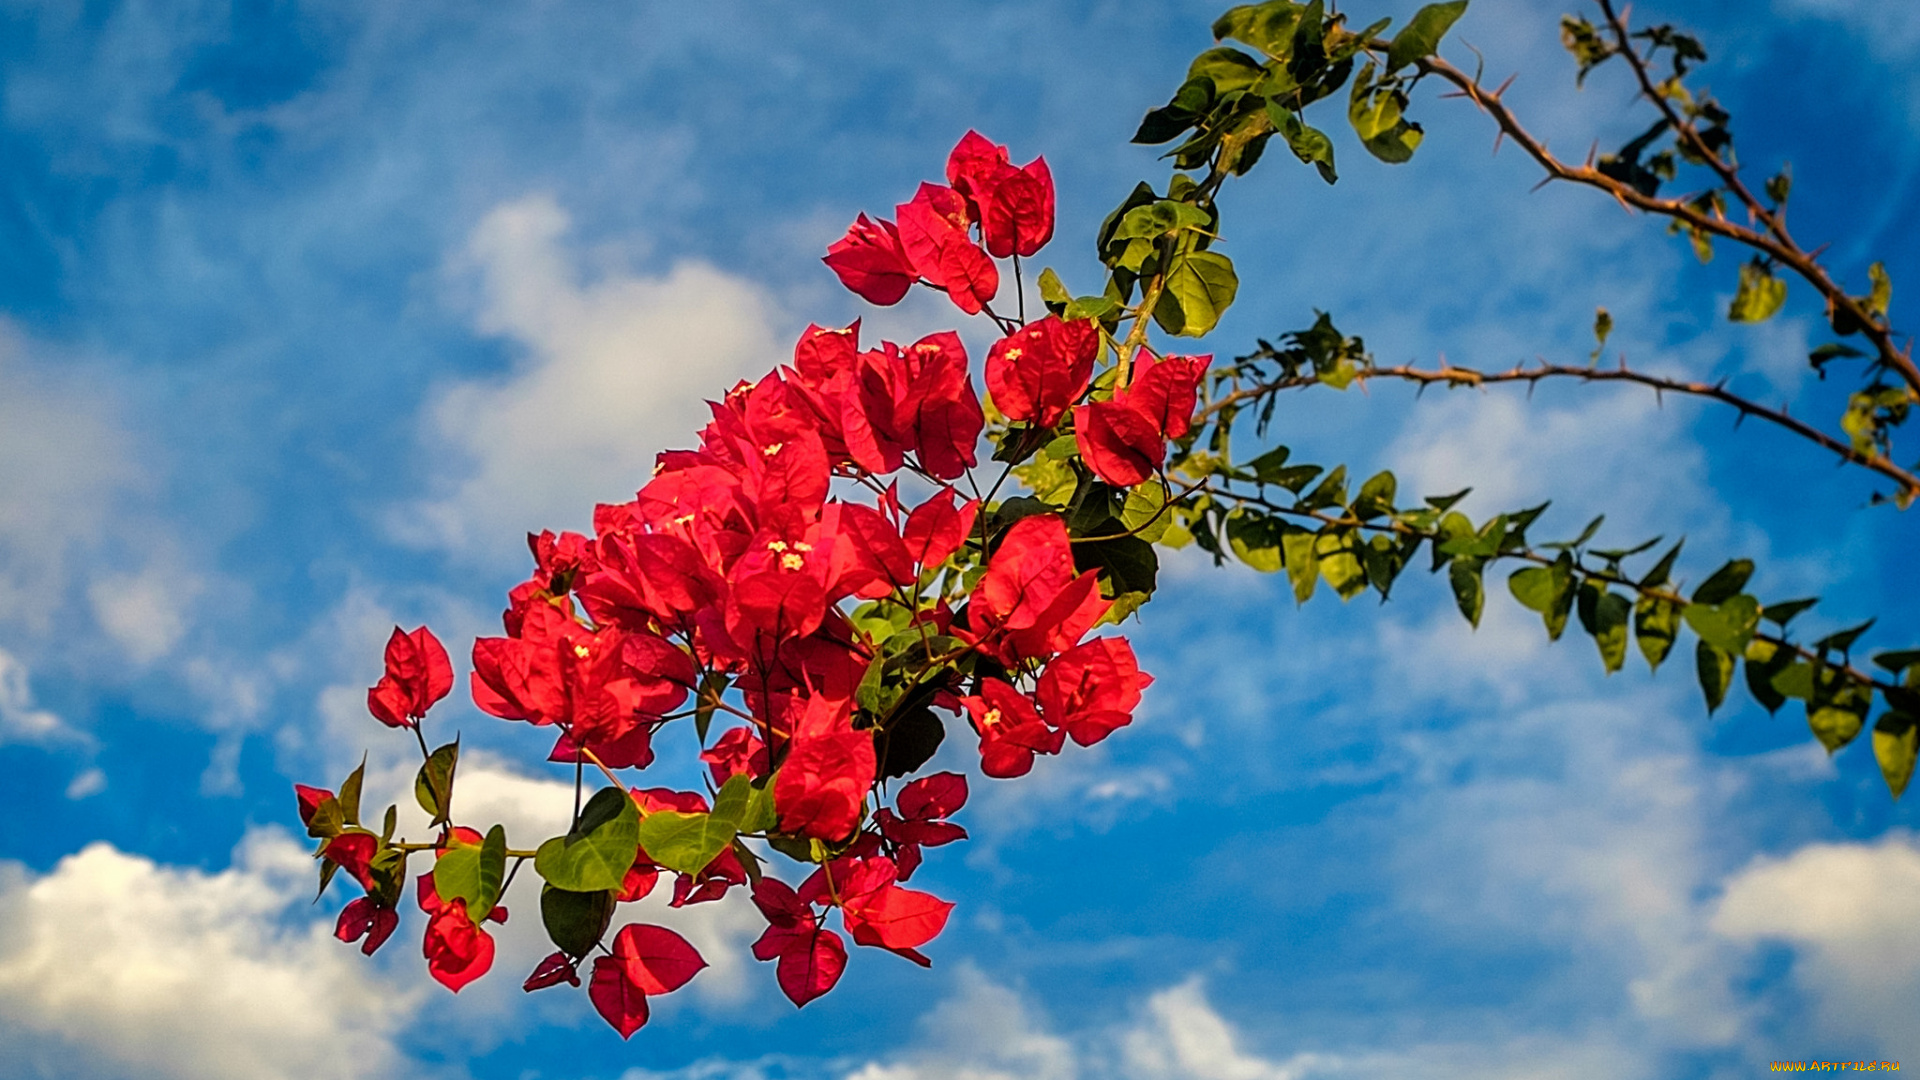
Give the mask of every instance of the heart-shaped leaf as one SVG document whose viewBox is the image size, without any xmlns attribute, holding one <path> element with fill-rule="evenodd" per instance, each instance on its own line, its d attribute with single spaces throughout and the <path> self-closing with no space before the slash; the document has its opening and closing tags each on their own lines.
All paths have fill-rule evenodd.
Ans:
<svg viewBox="0 0 1920 1080">
<path fill-rule="evenodd" d="M 595 794 L 588 802 L 575 829 L 566 836 L 549 839 L 536 850 L 535 869 L 544 880 L 558 888 L 576 892 L 592 892 L 619 888 L 639 846 L 639 816 L 632 800 L 616 788 L 605 788 Z"/>
</svg>

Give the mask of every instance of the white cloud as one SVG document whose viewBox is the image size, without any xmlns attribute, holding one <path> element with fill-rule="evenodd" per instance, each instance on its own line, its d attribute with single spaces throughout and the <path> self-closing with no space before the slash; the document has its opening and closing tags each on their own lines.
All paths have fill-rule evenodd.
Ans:
<svg viewBox="0 0 1920 1080">
<path fill-rule="evenodd" d="M 218 873 L 164 866 L 98 842 L 63 860 L 43 877 L 0 866 L 0 1024 L 13 1064 L 27 1075 L 175 1077 L 194 1080 L 314 1080 L 398 1075 L 394 1039 L 416 1006 L 416 996 L 384 983 L 361 956 L 332 939 L 325 925 L 308 917 L 288 921 L 289 911 L 304 909 L 313 869 L 307 853 L 281 832 L 266 830 L 248 834 L 229 869 Z"/>
<path fill-rule="evenodd" d="M 64 379 L 37 369 L 29 360 L 29 345 L 10 325 L 0 319 L 0 460 L 7 464 L 0 472 L 0 620 L 43 633 L 66 598 L 64 587 L 75 548 L 97 542 L 114 513 L 124 508 L 115 496 L 138 478 L 127 443 L 107 407 Z"/>
<path fill-rule="evenodd" d="M 0 743 L 13 742 L 46 746 L 61 743 L 91 744 L 91 738 L 74 729 L 53 712 L 37 707 L 30 683 L 30 672 L 25 664 L 4 650 L 0 650 Z"/>
<path fill-rule="evenodd" d="M 691 444 L 706 415 L 697 402 L 718 395 L 738 379 L 759 377 L 785 358 L 769 327 L 773 305 L 758 286 L 699 263 L 681 263 L 657 279 L 612 272 L 595 282 L 581 282 L 574 255 L 561 245 L 569 220 L 551 197 L 532 196 L 497 207 L 475 228 L 459 265 L 478 273 L 483 296 L 476 323 L 482 332 L 510 339 L 526 349 L 527 357 L 507 378 L 466 381 L 447 388 L 430 407 L 436 479 L 449 492 L 393 517 L 403 538 L 466 552 L 503 552 L 542 527 L 585 528 L 594 502 L 626 500 L 646 481 L 658 450 Z"/>
<path fill-rule="evenodd" d="M 203 588 L 197 576 L 174 567 L 154 565 L 137 574 L 111 575 L 97 578 L 87 591 L 96 619 L 139 666 L 149 664 L 172 651 L 187 631 L 186 608 Z"/>
<path fill-rule="evenodd" d="M 1909 835 L 1890 834 L 1873 843 L 1825 843 L 1808 845 L 1783 858 L 1760 858 L 1730 879 L 1711 921 L 1713 929 L 1738 941 L 1782 940 L 1796 947 L 1795 977 L 1810 993 L 1821 1020 L 1830 1033 L 1870 1039 L 1889 1053 L 1911 1052 L 1913 1044 L 1912 1004 L 1920 990 L 1920 852 Z"/>
<path fill-rule="evenodd" d="M 919 1023 L 925 1048 L 894 1064 L 871 1062 L 849 1074 L 845 1080 L 1072 1080 L 1082 1074 L 1078 1062 L 1079 1053 L 1070 1041 L 1046 1030 L 1036 1008 L 1009 989 L 991 983 L 974 968 L 962 968 L 956 993 L 923 1016 Z"/>
</svg>

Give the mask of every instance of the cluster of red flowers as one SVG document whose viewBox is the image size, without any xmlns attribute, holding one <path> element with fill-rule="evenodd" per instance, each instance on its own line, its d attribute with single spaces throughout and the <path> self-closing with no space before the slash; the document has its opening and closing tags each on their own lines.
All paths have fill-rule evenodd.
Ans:
<svg viewBox="0 0 1920 1080">
<path fill-rule="evenodd" d="M 535 869 L 600 919 L 581 940 L 541 904 L 558 950 L 525 981 L 528 989 L 581 981 L 576 968 L 597 947 L 588 996 L 624 1037 L 646 1021 L 646 997 L 682 986 L 705 962 L 669 929 L 632 924 L 601 943 L 615 905 L 648 895 L 662 872 L 674 873 L 673 906 L 712 901 L 743 885 L 769 925 L 753 949 L 797 1005 L 832 988 L 848 960 L 843 938 L 824 921 L 835 908 L 852 941 L 928 963 L 918 949 L 942 931 L 952 904 L 905 886 L 927 848 L 966 837 L 949 819 L 967 800 L 966 779 L 943 772 L 905 783 L 886 807 L 886 784 L 925 765 L 947 724 L 970 720 L 986 776 L 1019 777 L 1069 739 L 1090 746 L 1129 722 L 1148 682 L 1124 637 L 1088 638 L 1112 607 L 1096 570 L 1081 569 L 1062 513 L 1007 514 L 955 489 L 975 466 L 986 417 L 958 334 L 862 349 L 858 326 L 807 329 L 790 364 L 713 402 L 697 449 L 665 452 L 632 502 L 595 508 L 592 535 L 544 533 L 529 539 L 537 570 L 510 593 L 503 634 L 472 645 L 471 697 L 484 713 L 553 730 L 552 761 L 592 765 L 627 792 L 619 816 L 589 813 L 541 850 Z M 946 292 L 964 312 L 982 311 L 999 289 L 995 257 L 1031 255 L 1052 237 L 1054 193 L 1044 160 L 1015 168 L 1005 150 L 970 132 L 948 159 L 949 186 L 924 185 L 893 222 L 860 217 L 825 260 L 852 290 L 874 303 L 896 303 L 916 281 Z M 1030 429 L 1058 429 L 1070 419 L 1085 468 L 1117 488 L 1155 480 L 1168 440 L 1186 434 L 1206 358 L 1145 359 L 1119 390 L 1093 389 L 1104 333 L 1094 322 L 1049 316 L 1008 333 L 986 356 L 985 381 L 999 414 Z M 422 800 L 445 826 L 433 844 L 402 843 L 358 826 L 358 774 L 336 794 L 300 786 L 301 811 L 328 867 L 344 869 L 368 891 L 342 911 L 337 934 L 371 953 L 394 931 L 407 856 L 431 848 L 443 874 L 449 857 L 504 859 L 504 841 L 452 825 L 433 789 L 436 751 L 421 771 Z M 462 893 L 430 872 L 418 877 L 418 905 L 430 916 L 423 947 L 432 975 L 455 992 L 489 968 L 494 952 L 485 922 L 506 920 L 495 890 Z M 453 683 L 446 652 L 426 629 L 395 633 L 368 708 L 384 724 L 413 729 Z M 677 717 L 698 717 L 712 793 L 627 788 L 617 774 L 651 764 L 655 732 Z M 592 893 L 548 871 L 548 848 L 625 842 L 633 818 L 642 824 L 624 876 Z M 817 866 L 797 889 L 765 872 L 742 834 Z M 696 864 L 659 846 L 688 822 Z M 705 740 L 714 717 L 741 721 Z"/>
</svg>

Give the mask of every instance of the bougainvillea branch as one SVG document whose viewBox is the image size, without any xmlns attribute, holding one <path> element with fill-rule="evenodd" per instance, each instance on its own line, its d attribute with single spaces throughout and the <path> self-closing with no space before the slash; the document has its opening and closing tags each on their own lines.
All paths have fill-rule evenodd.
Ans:
<svg viewBox="0 0 1920 1080">
<path fill-rule="evenodd" d="M 300 817 L 317 844 L 322 891 L 341 870 L 365 892 L 342 909 L 335 934 L 371 954 L 395 933 L 407 893 L 426 918 L 421 949 L 432 977 L 455 993 L 490 971 L 507 887 L 529 862 L 541 882 L 540 920 L 555 949 L 523 978 L 525 991 L 572 985 L 624 1039 L 649 1022 L 650 999 L 684 987 L 708 962 L 672 929 L 619 918 L 666 881 L 670 907 L 722 901 L 739 888 L 767 923 L 751 950 L 796 1007 L 833 990 L 850 964 L 848 940 L 924 966 L 955 905 L 908 884 L 930 850 L 965 839 L 966 776 L 926 770 L 951 732 L 969 734 L 982 776 L 1011 781 L 1130 725 L 1151 682 L 1125 637 L 1104 632 L 1154 597 L 1161 549 L 1191 545 L 1286 579 L 1302 603 L 1324 582 L 1344 599 L 1391 588 L 1424 546 L 1471 624 L 1481 620 L 1489 566 L 1517 565 L 1507 588 L 1557 639 L 1575 615 L 1611 673 L 1634 641 L 1656 669 L 1687 630 L 1709 710 L 1720 706 L 1741 663 L 1750 693 L 1769 710 L 1803 700 L 1813 733 L 1832 751 L 1854 739 L 1880 704 L 1871 742 L 1896 798 L 1912 774 L 1920 738 L 1920 651 L 1880 652 L 1876 678 L 1851 661 L 1866 624 L 1801 644 L 1789 626 L 1813 601 L 1762 602 L 1746 590 L 1754 564 L 1732 559 L 1688 593 L 1677 582 L 1678 543 L 1640 574 L 1625 567 L 1660 543 L 1593 548 L 1600 519 L 1565 543 L 1528 539 L 1545 505 L 1473 522 L 1455 507 L 1464 492 L 1401 506 L 1391 472 L 1350 489 L 1345 470 L 1293 462 L 1286 446 L 1236 447 L 1235 420 L 1246 413 L 1263 445 L 1280 390 L 1380 378 L 1477 385 L 1559 378 L 1627 382 L 1724 401 L 1897 482 L 1903 505 L 1920 486 L 1890 460 L 1890 430 L 1905 420 L 1910 389 L 1870 384 L 1842 421 L 1851 445 L 1714 386 L 1621 371 L 1545 366 L 1501 372 L 1378 366 L 1327 317 L 1227 366 L 1154 343 L 1210 334 L 1239 292 L 1216 197 L 1277 139 L 1330 184 L 1336 179 L 1331 141 L 1304 119 L 1308 108 L 1346 88 L 1348 121 L 1372 157 L 1404 163 L 1425 137 L 1406 112 L 1416 82 L 1433 74 L 1458 84 L 1554 175 L 1594 185 L 1704 235 L 1735 239 L 1815 280 L 1831 302 L 1837 333 L 1868 332 L 1884 369 L 1910 375 L 1891 352 L 1884 273 L 1863 302 L 1843 296 L 1786 234 L 1776 206 L 1760 232 L 1726 222 L 1717 201 L 1657 199 L 1673 158 L 1638 158 L 1668 128 L 1751 209 L 1725 151 L 1724 112 L 1679 84 L 1699 45 L 1665 27 L 1633 35 L 1604 3 L 1612 43 L 1570 19 L 1569 42 L 1585 69 L 1641 39 L 1674 57 L 1674 78 L 1651 88 L 1639 53 L 1631 60 L 1664 116 L 1648 140 L 1595 166 L 1565 167 L 1519 127 L 1499 99 L 1434 55 L 1466 0 L 1427 5 L 1389 40 L 1386 19 L 1355 32 L 1321 5 L 1273 1 L 1230 9 L 1212 27 L 1221 45 L 1198 56 L 1169 104 L 1146 115 L 1134 141 L 1175 144 L 1167 184 L 1139 183 L 1097 232 L 1102 288 L 1076 297 L 1052 267 L 1036 279 L 1044 315 L 1002 295 L 1054 235 L 1056 190 L 1044 158 L 1016 167 L 1006 148 L 970 131 L 947 157 L 944 184 L 925 182 L 887 218 L 860 212 L 823 261 L 852 293 L 883 307 L 927 287 L 998 334 L 977 369 L 957 331 L 937 330 L 909 344 L 862 342 L 860 325 L 807 328 L 786 366 L 717 395 L 694 448 L 664 452 L 631 501 L 594 507 L 591 532 L 530 535 L 533 573 L 508 593 L 501 633 L 471 643 L 466 686 L 479 712 L 539 732 L 548 759 L 574 773 L 575 811 L 554 836 L 521 848 L 455 813 L 460 741 L 431 747 L 422 723 L 457 681 L 447 651 L 427 628 L 394 631 L 367 704 L 373 720 L 411 731 L 423 757 L 413 789 L 432 836 L 396 837 L 397 804 L 375 831 L 360 818 L 365 762 L 334 790 L 295 785 Z M 705 780 L 691 791 L 644 784 L 667 725 L 691 726 Z M 1784 289 L 1765 262 L 1743 270 L 1733 318 L 1752 322 L 1777 310 Z M 589 764 L 608 784 L 588 793 Z"/>
</svg>

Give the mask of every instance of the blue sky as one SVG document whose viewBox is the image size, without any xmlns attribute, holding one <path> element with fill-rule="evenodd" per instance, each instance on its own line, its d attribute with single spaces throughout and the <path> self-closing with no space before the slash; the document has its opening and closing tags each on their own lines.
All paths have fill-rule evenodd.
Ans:
<svg viewBox="0 0 1920 1080">
<path fill-rule="evenodd" d="M 944 301 L 866 311 L 816 260 L 854 215 L 901 202 L 969 126 L 1050 163 L 1061 190 L 1060 238 L 1038 260 L 1092 290 L 1091 230 L 1135 182 L 1165 169 L 1127 137 L 1205 45 L 1214 4 L 86 4 L 0 4 L 0 1048 L 0 1077 L 447 1077 L 636 1080 L 1456 1077 L 1744 1077 L 1776 1057 L 1920 1059 L 1909 1010 L 1920 985 L 1920 848 L 1862 746 L 1827 760 L 1796 716 L 1742 704 L 1707 718 L 1685 670 L 1603 676 L 1580 641 L 1551 645 L 1500 591 L 1471 633 L 1438 580 L 1408 579 L 1390 604 L 1293 603 L 1274 581 L 1177 557 L 1132 639 L 1157 679 L 1134 727 L 1010 784 L 976 780 L 969 844 L 935 853 L 923 880 L 960 905 L 927 973 L 885 955 L 858 955 L 839 990 L 797 1014 L 746 952 L 759 917 L 742 902 L 671 915 L 714 965 L 624 1044 L 572 993 L 519 994 L 518 977 L 542 951 L 530 892 L 516 894 L 496 976 L 454 998 L 424 978 L 414 920 L 374 962 L 327 937 L 337 898 L 314 909 L 288 785 L 335 781 L 369 748 L 369 798 L 405 800 L 408 748 L 363 711 L 391 625 L 430 622 L 460 655 L 523 573 L 525 530 L 584 526 L 593 501 L 627 498 L 660 448 L 688 444 L 708 395 L 778 364 L 808 321 L 912 338 L 959 322 Z M 1428 141 L 1411 165 L 1382 167 L 1336 134 L 1343 178 L 1332 188 L 1280 159 L 1230 188 L 1223 206 L 1242 297 L 1207 345 L 1227 356 L 1328 309 L 1383 360 L 1494 364 L 1585 355 L 1596 304 L 1615 314 L 1614 345 L 1646 368 L 1720 378 L 1807 416 L 1834 416 L 1845 389 L 1805 371 L 1820 312 L 1801 287 L 1771 324 L 1728 327 L 1733 256 L 1701 268 L 1681 244 L 1587 191 L 1547 189 L 1468 106 L 1422 94 Z M 1600 511 L 1619 540 L 1685 534 L 1695 580 L 1731 554 L 1759 559 L 1761 595 L 1822 594 L 1829 626 L 1879 614 L 1876 645 L 1920 642 L 1915 514 L 1863 507 L 1872 486 L 1790 439 L 1691 404 L 1611 391 L 1413 395 L 1379 386 L 1289 399 L 1274 426 L 1299 457 L 1400 472 L 1403 491 L 1475 490 L 1477 515 L 1555 497 L 1549 524 L 1569 533 Z M 1640 11 L 1698 29 L 1752 169 L 1794 162 L 1794 231 L 1860 288 L 1872 258 L 1888 261 L 1901 326 L 1920 272 L 1920 15 L 1863 0 L 1669 1 Z M 1633 134 L 1627 87 L 1605 69 L 1578 95 L 1548 8 L 1477 0 L 1447 50 L 1519 77 L 1509 99 L 1564 154 Z M 431 721 L 473 748 L 462 798 L 526 836 L 556 832 L 570 793 L 508 727 L 455 700 Z"/>
</svg>

